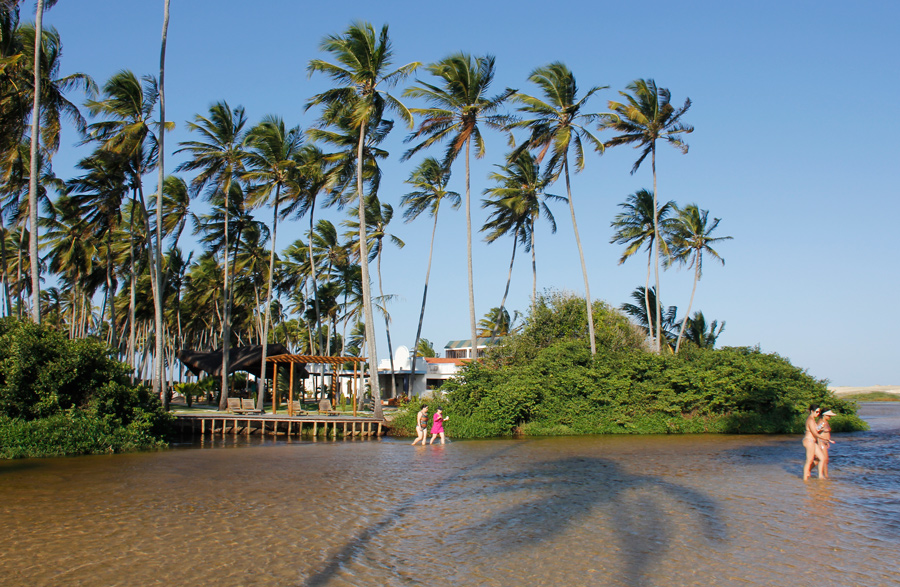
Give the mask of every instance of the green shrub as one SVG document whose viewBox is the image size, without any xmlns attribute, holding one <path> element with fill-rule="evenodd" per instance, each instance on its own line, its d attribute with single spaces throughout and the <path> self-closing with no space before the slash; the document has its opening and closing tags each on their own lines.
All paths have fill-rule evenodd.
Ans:
<svg viewBox="0 0 900 587">
<path fill-rule="evenodd" d="M 776 354 L 762 353 L 758 348 L 686 349 L 677 355 L 648 353 L 641 337 L 620 313 L 602 304 L 595 304 L 597 354 L 591 357 L 583 301 L 571 295 L 553 294 L 539 298 L 521 334 L 507 338 L 500 346 L 490 350 L 484 360 L 466 364 L 459 377 L 444 384 L 446 414 L 450 417 L 449 435 L 457 437 L 477 437 L 519 434 L 542 435 L 610 433 L 775 433 L 802 432 L 808 405 L 814 402 L 840 413 L 831 421 L 834 431 L 866 430 L 866 424 L 855 415 L 855 404 L 835 397 L 822 382 Z M 414 431 L 414 415 L 420 404 L 413 401 L 408 412 L 397 415 L 398 430 Z"/>
<path fill-rule="evenodd" d="M 71 340 L 49 326 L 0 318 L 0 454 L 7 458 L 23 456 L 42 456 L 125 450 L 159 446 L 171 427 L 174 418 L 164 411 L 157 397 L 144 386 L 129 384 L 129 367 L 115 359 L 111 348 L 95 338 Z"/>
</svg>

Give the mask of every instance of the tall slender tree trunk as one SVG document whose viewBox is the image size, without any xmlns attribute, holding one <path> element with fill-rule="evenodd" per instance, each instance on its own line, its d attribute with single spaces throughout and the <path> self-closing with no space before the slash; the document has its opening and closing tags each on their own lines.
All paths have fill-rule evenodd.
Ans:
<svg viewBox="0 0 900 587">
<path fill-rule="evenodd" d="M 2 270 L 3 287 L 6 311 L 6 316 L 12 316 L 12 307 L 11 294 L 9 284 L 9 276 L 6 247 L 5 245 L 8 232 L 5 227 L 0 227 L 0 257 L 2 257 L 2 266 L 0 266 Z"/>
<path fill-rule="evenodd" d="M 158 153 L 159 183 L 157 195 L 156 236 L 157 240 L 155 261 L 154 263 L 158 294 L 155 300 L 156 344 L 156 370 L 159 387 L 158 391 L 162 399 L 164 408 L 169 410 L 169 396 L 166 383 L 164 348 L 165 333 L 163 315 L 163 296 L 166 284 L 162 282 L 162 256 L 163 190 L 165 174 L 164 168 L 165 108 L 165 62 L 170 0 L 163 0 L 164 6 L 164 18 L 161 43 L 159 85 L 160 127 L 158 139 Z"/>
<path fill-rule="evenodd" d="M 472 242 L 471 212 L 470 197 L 470 148 L 471 138 L 466 140 L 466 207 L 467 251 L 468 289 L 471 337 L 471 345 L 472 343 L 470 358 L 477 359 L 477 333 L 475 309 L 473 267 Z"/>
<path fill-rule="evenodd" d="M 128 362 L 132 367 L 132 384 L 136 375 L 136 328 L 135 319 L 136 297 L 136 271 L 134 237 L 134 202 L 130 219 L 131 229 L 129 232 L 130 258 L 130 281 L 129 304 L 129 331 L 128 354 Z"/>
<path fill-rule="evenodd" d="M 267 295 L 265 307 L 265 315 L 263 318 L 263 328 L 261 364 L 261 372 L 257 384 L 257 409 L 263 410 L 263 405 L 266 377 L 266 367 L 269 325 L 270 320 L 274 270 L 279 203 L 280 197 L 280 183 L 276 188 L 273 219 L 272 239 L 269 263 L 269 273 L 267 283 Z"/>
<path fill-rule="evenodd" d="M 223 313 L 221 329 L 222 349 L 221 391 L 219 399 L 219 410 L 223 411 L 227 408 L 229 359 L 231 340 L 231 309 L 229 279 L 229 216 L 230 178 L 226 182 L 224 226 L 225 225 L 223 254 L 224 258 Z"/>
<path fill-rule="evenodd" d="M 676 344 L 675 353 L 678 353 L 680 345 L 691 310 L 698 281 L 699 282 L 701 266 L 700 251 L 697 250 L 694 261 L 695 265 L 695 273 L 692 291 L 687 311 L 683 319 Z"/>
<path fill-rule="evenodd" d="M 434 214 L 434 223 L 431 238 L 428 261 L 423 292 L 423 297 L 415 340 L 412 353 L 411 372 L 410 396 L 412 396 L 416 373 L 416 361 L 426 305 L 428 287 L 432 262 L 433 250 L 437 224 L 439 208 L 439 205 Z M 427 387 L 427 369 L 426 371 L 426 389 Z"/>
<path fill-rule="evenodd" d="M 504 309 L 510 286 L 517 246 L 517 239 L 519 230 L 517 229 L 513 236 L 513 246 L 508 274 L 508 278 L 500 306 L 500 312 L 501 316 Z"/>
<path fill-rule="evenodd" d="M 116 326 L 115 305 L 114 301 L 117 284 L 115 279 L 112 265 L 111 246 L 111 225 L 107 231 L 106 240 L 106 282 L 107 292 L 106 296 L 107 300 L 110 324 L 110 345 L 116 352 L 116 356 L 119 357 L 119 351 L 118 342 L 116 334 Z"/>
<path fill-rule="evenodd" d="M 379 419 L 383 417 L 380 385 L 378 380 L 377 361 L 377 350 L 375 336 L 367 251 L 365 205 L 363 189 L 363 150 L 366 125 L 364 121 L 360 128 L 360 133 L 357 150 L 357 187 L 359 202 L 359 214 L 360 261 L 362 277 L 364 315 L 366 338 L 372 395 L 374 403 L 374 416 Z"/>
<path fill-rule="evenodd" d="M 652 255 L 653 251 L 651 247 L 648 253 L 648 260 L 644 294 L 645 306 L 645 310 L 648 323 L 648 332 L 651 342 L 651 348 L 655 348 L 655 330 L 652 323 L 651 316 L 652 316 L 651 312 L 649 292 L 649 288 L 653 259 Z"/>
<path fill-rule="evenodd" d="M 575 211 L 571 192 L 569 171 L 567 157 L 564 161 L 564 166 L 567 194 L 573 228 L 579 254 L 583 275 L 585 288 L 586 306 L 589 330 L 590 346 L 592 355 L 596 355 L 596 346 L 594 332 L 594 325 L 592 307 L 592 299 L 590 293 L 588 275 L 582 246 L 577 226 Z"/>
<path fill-rule="evenodd" d="M 40 129 L 41 58 L 42 36 L 42 19 L 44 7 L 44 0 L 37 0 L 35 18 L 34 75 L 34 90 L 32 116 L 29 187 L 29 221 L 31 229 L 29 241 L 29 250 L 31 262 L 30 268 L 32 287 L 32 318 L 37 325 L 41 322 L 40 299 L 40 274 L 38 244 L 38 190 L 39 156 L 38 152 Z"/>
<path fill-rule="evenodd" d="M 659 272 L 659 236 L 658 221 L 657 184 L 655 160 L 655 142 L 651 154 L 652 158 L 653 188 L 654 200 L 653 198 L 654 214 L 654 238 L 653 242 L 654 258 L 656 305 L 655 311 L 656 319 L 656 349 L 657 353 L 661 353 L 661 312 Z"/>
<path fill-rule="evenodd" d="M 390 319 L 385 309 L 384 315 L 387 341 L 389 352 L 389 356 L 391 376 L 391 397 L 397 397 L 396 386 L 396 378 L 390 331 Z M 381 252 L 383 249 L 383 245 L 379 245 L 379 252 L 377 262 L 377 270 L 379 285 L 379 294 L 382 300 L 384 304 L 384 299 L 382 279 L 381 268 Z"/>
<path fill-rule="evenodd" d="M 533 278 L 532 306 L 536 303 L 536 285 L 537 281 L 536 262 L 536 252 L 534 232 L 534 226 L 532 221 L 531 234 L 531 250 L 532 256 Z"/>
</svg>

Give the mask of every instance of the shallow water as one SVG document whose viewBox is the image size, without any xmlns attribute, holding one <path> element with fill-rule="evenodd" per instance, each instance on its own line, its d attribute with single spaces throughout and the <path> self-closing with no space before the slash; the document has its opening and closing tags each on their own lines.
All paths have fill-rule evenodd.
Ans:
<svg viewBox="0 0 900 587">
<path fill-rule="evenodd" d="M 158 453 L 0 462 L 0 585 L 491 585 L 767 585 L 900 585 L 900 404 L 864 404 L 860 413 L 872 426 L 872 432 L 834 436 L 830 481 L 800 480 L 804 452 L 798 436 L 725 436 L 575 437 L 517 440 L 463 441 L 415 448 L 398 439 L 289 442 L 227 441 Z"/>
</svg>

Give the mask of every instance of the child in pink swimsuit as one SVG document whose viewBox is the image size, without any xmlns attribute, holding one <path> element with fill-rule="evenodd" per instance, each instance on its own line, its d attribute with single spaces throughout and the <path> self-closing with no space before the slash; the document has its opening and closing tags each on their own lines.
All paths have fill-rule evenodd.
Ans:
<svg viewBox="0 0 900 587">
<path fill-rule="evenodd" d="M 433 423 L 431 431 L 432 437 L 429 444 L 432 444 L 439 434 L 441 440 L 441 444 L 445 444 L 445 434 L 443 426 L 443 422 L 450 418 L 443 418 L 442 411 L 439 407 L 433 417 Z"/>
</svg>

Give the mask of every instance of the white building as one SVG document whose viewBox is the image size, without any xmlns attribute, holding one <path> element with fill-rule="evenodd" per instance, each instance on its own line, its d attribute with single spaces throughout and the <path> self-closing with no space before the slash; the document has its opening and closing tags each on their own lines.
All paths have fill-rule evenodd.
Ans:
<svg viewBox="0 0 900 587">
<path fill-rule="evenodd" d="M 394 395 L 407 395 L 411 397 L 421 396 L 441 387 L 448 380 L 457 375 L 462 365 L 470 359 L 448 357 L 447 358 L 417 357 L 415 373 L 412 379 L 412 385 L 410 390 L 411 369 L 412 363 L 410 351 L 406 346 L 400 346 L 395 351 L 393 365 L 396 383 L 396 389 Z M 382 359 L 378 366 L 379 383 L 382 391 L 382 396 L 387 398 L 392 396 L 390 359 Z"/>
</svg>

